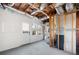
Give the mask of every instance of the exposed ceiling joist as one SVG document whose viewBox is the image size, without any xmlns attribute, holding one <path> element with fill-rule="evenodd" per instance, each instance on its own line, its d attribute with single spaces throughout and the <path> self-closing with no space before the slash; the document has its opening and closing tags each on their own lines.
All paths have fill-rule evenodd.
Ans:
<svg viewBox="0 0 79 59">
<path fill-rule="evenodd" d="M 19 10 L 24 11 L 29 7 L 29 4 L 23 3 L 19 6 Z"/>
<path fill-rule="evenodd" d="M 14 8 L 21 11 L 25 13 L 27 13 L 33 16 L 35 16 L 41 20 L 42 18 L 42 20 L 47 18 L 45 17 L 49 17 L 50 14 L 53 15 L 59 12 L 57 11 L 59 11 L 62 13 L 64 13 L 62 12 L 61 11 L 63 10 L 59 10 L 62 8 L 64 8 L 63 11 L 64 9 L 64 12 L 69 13 L 66 11 L 66 3 L 15 3 L 14 5 L 13 3 L 13 8 Z M 70 8 L 69 5 L 68 8 Z M 60 8 L 58 7 L 62 7 Z M 58 10 L 57 8 L 58 8 L 59 8 Z M 63 7 L 63 6 L 64 6 L 65 7 Z M 73 9 L 74 9 L 74 8 L 73 7 Z"/>
<path fill-rule="evenodd" d="M 36 3 L 27 3 L 31 6 L 28 7 L 31 7 L 33 9 L 37 9 L 38 10 L 40 6 L 40 4 Z"/>
<path fill-rule="evenodd" d="M 21 4 L 22 3 L 15 3 L 13 6 L 13 8 L 19 9 L 19 8 Z"/>
</svg>

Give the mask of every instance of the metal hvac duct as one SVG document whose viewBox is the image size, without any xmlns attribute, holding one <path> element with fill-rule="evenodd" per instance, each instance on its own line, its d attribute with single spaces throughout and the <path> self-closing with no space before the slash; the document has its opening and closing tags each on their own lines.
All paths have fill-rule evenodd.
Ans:
<svg viewBox="0 0 79 59">
<path fill-rule="evenodd" d="M 64 13 L 64 11 L 62 7 L 57 7 L 55 8 L 58 15 L 60 15 Z"/>
<path fill-rule="evenodd" d="M 67 12 L 72 12 L 74 8 L 73 4 L 71 3 L 66 3 L 66 6 L 65 7 Z"/>
<path fill-rule="evenodd" d="M 58 7 L 63 5 L 65 3 L 58 3 L 54 5 L 56 6 L 54 7 Z"/>
<path fill-rule="evenodd" d="M 64 11 L 63 6 L 62 8 L 63 3 L 57 3 L 55 6 L 56 11 L 58 15 L 60 15 L 64 13 Z"/>
<path fill-rule="evenodd" d="M 48 4 L 44 3 L 41 3 L 40 8 L 40 10 L 43 10 L 46 6 Z"/>
</svg>

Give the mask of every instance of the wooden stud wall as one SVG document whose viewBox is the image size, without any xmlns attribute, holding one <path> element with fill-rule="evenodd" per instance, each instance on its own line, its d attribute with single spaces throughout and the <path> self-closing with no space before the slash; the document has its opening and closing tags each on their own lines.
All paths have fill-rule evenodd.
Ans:
<svg viewBox="0 0 79 59">
<path fill-rule="evenodd" d="M 54 42 L 55 36 L 54 38 L 56 31 L 56 20 L 55 16 L 53 17 L 54 16 L 50 16 L 49 22 L 50 28 L 50 47 L 53 47 L 54 46 Z M 72 27 L 72 28 L 71 32 L 72 30 L 71 38 L 71 48 L 73 54 L 73 45 L 74 45 L 73 41 L 74 37 L 73 39 L 74 29 L 74 14 L 71 14 L 72 20 L 72 25 L 71 23 Z M 67 16 L 66 18 L 67 14 L 64 14 L 64 20 L 63 18 L 64 22 L 64 25 L 63 23 L 64 27 L 64 50 L 66 50 L 66 34 L 67 36 L 66 31 L 66 20 Z M 61 18 L 62 17 L 58 16 L 58 48 L 59 50 L 59 46 L 60 42 L 59 44 L 60 38 L 59 40 L 60 30 L 60 25 L 61 21 L 60 23 Z"/>
</svg>

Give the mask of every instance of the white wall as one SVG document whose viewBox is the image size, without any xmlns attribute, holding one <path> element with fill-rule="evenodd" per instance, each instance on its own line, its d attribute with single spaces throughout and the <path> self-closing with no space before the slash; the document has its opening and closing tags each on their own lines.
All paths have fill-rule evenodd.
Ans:
<svg viewBox="0 0 79 59">
<path fill-rule="evenodd" d="M 0 51 L 2 51 L 13 48 L 20 46 L 24 44 L 36 41 L 44 39 L 43 38 L 43 34 L 41 35 L 37 35 L 33 36 L 32 33 L 32 28 L 31 28 L 33 23 L 34 23 L 38 24 L 42 26 L 42 22 L 38 20 L 33 20 L 36 18 L 30 17 L 27 15 L 23 15 L 14 11 L 13 11 L 9 9 L 4 9 L 6 10 L 0 9 Z M 23 33 L 22 29 L 22 25 L 23 21 L 25 23 L 29 23 L 30 25 L 30 34 Z"/>
</svg>

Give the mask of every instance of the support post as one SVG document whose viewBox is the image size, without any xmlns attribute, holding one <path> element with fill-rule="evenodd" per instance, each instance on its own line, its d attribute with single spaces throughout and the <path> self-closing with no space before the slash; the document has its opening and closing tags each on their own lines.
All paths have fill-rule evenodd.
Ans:
<svg viewBox="0 0 79 59">
<path fill-rule="evenodd" d="M 51 15 L 49 15 L 49 21 L 50 33 L 50 47 L 53 47 L 54 42 L 53 37 L 53 16 Z"/>
<path fill-rule="evenodd" d="M 55 38 L 53 39 L 56 39 L 56 25 L 57 27 L 56 20 L 56 16 L 54 16 L 54 34 Z"/>
</svg>

